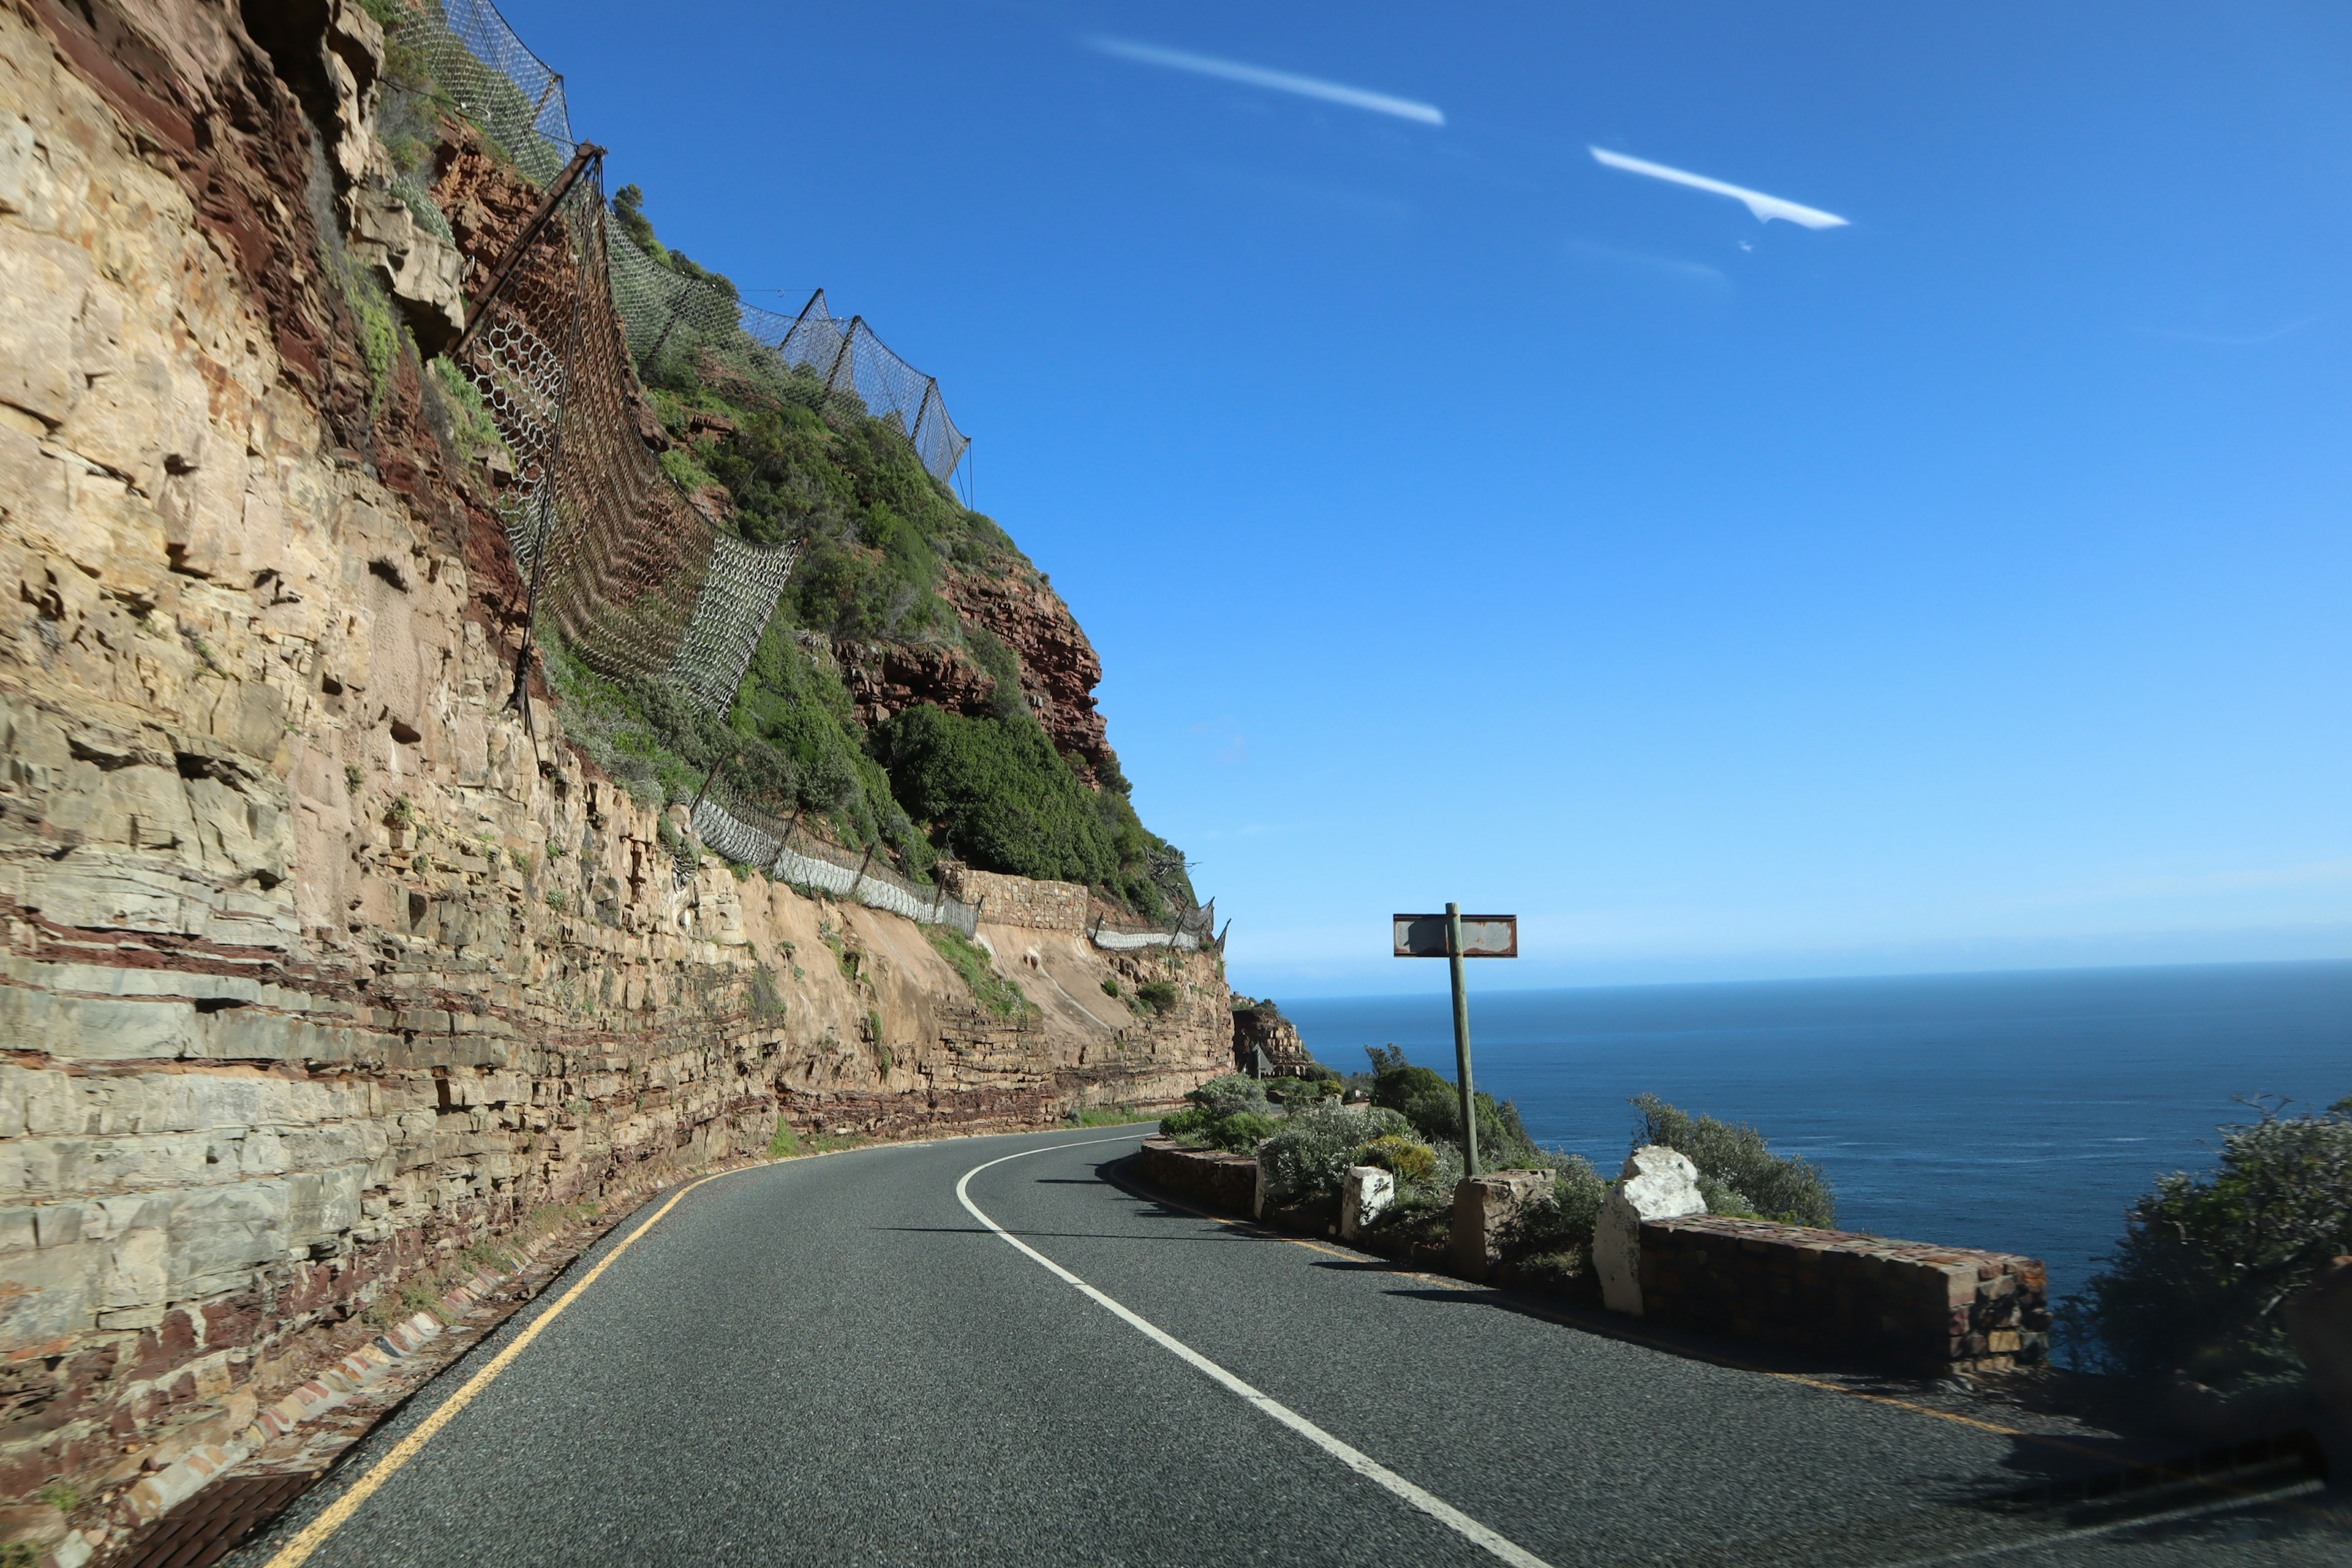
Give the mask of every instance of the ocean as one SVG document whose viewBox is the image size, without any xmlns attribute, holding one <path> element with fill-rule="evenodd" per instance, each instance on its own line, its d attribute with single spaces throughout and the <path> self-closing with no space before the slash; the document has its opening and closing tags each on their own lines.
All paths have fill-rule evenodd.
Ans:
<svg viewBox="0 0 2352 1568">
<path fill-rule="evenodd" d="M 1476 1087 L 1515 1103 L 1536 1141 L 1582 1153 L 1613 1177 L 1632 1142 L 1631 1096 L 1648 1090 L 1687 1110 L 1753 1124 L 1780 1150 L 1814 1161 L 1834 1185 L 1841 1226 L 1887 1237 L 2025 1253 L 2049 1264 L 2053 1297 L 2078 1289 L 2122 1232 L 2125 1210 L 2161 1172 L 2210 1168 L 2222 1123 L 2254 1120 L 2233 1094 L 2284 1095 L 2311 1110 L 2352 1094 L 2352 961 L 1526 991 L 1486 990 L 1499 963 L 1468 965 Z M 1285 1002 L 1317 1058 L 1345 1072 L 1366 1068 L 1366 1045 L 1396 1043 L 1412 1061 L 1454 1077 L 1454 1049 L 1444 965 L 1430 963 L 1426 994 Z"/>
</svg>

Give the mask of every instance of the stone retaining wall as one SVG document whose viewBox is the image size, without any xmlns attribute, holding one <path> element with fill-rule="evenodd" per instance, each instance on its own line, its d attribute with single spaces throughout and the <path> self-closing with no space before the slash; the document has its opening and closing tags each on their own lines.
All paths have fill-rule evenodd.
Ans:
<svg viewBox="0 0 2352 1568">
<path fill-rule="evenodd" d="M 1258 1162 L 1246 1155 L 1181 1148 L 1171 1140 L 1155 1137 L 1145 1141 L 1138 1155 L 1137 1173 L 1145 1179 L 1180 1194 L 1198 1198 L 1213 1206 L 1246 1215 L 1254 1211 Z"/>
<path fill-rule="evenodd" d="M 989 923 L 1048 930 L 1086 931 L 1090 895 L 1085 885 L 1036 879 L 963 868 L 951 868 L 942 872 L 942 880 L 952 897 L 981 906 L 979 919 Z"/>
<path fill-rule="evenodd" d="M 2043 1359 L 2049 1326 L 2044 1265 L 2020 1256 L 1893 1240 L 1835 1231 L 1702 1214 L 1645 1222 L 1641 1227 L 1641 1274 L 1643 1317 L 1670 1326 L 1767 1344 L 1858 1357 L 1930 1377 L 1957 1370 L 1995 1370 Z"/>
</svg>

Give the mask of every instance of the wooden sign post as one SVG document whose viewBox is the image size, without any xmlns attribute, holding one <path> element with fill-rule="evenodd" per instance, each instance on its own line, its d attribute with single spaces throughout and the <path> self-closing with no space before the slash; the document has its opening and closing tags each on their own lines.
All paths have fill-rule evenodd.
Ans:
<svg viewBox="0 0 2352 1568">
<path fill-rule="evenodd" d="M 1446 957 L 1450 966 L 1465 1177 L 1478 1173 L 1478 1161 L 1470 1040 L 1463 961 L 1467 958 L 1516 958 L 1517 954 L 1517 915 L 1462 915 L 1458 903 L 1448 903 L 1444 914 L 1395 914 L 1392 919 L 1395 957 Z"/>
</svg>

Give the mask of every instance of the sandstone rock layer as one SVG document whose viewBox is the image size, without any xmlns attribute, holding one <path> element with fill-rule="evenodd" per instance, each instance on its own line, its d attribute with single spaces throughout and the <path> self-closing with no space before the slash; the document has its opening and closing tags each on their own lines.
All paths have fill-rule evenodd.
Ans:
<svg viewBox="0 0 2352 1568">
<path fill-rule="evenodd" d="M 623 1202 L 700 1164 L 764 1152 L 779 1125 L 885 1135 L 1050 1122 L 1077 1104 L 1168 1101 L 1231 1062 L 1229 997 L 1213 954 L 1097 953 L 1082 931 L 983 923 L 981 935 L 1036 1009 L 1013 1019 L 984 1013 L 922 928 L 704 864 L 680 880 L 656 813 L 582 766 L 546 703 L 534 733 L 505 707 L 519 600 L 484 478 L 435 437 L 413 354 L 372 373 L 350 304 L 322 275 L 340 241 L 330 192 L 358 159 L 334 117 L 365 85 L 322 64 L 306 87 L 300 37 L 256 43 L 233 10 L 178 0 L 71 14 L 29 0 L 0 14 L 0 1495 L 71 1481 L 100 1522 L 152 1456 L 182 1450 L 367 1340 L 407 1290 L 555 1205 Z M 1072 622 L 1050 650 L 1012 611 L 988 611 L 1047 688 L 1059 738 L 1107 758 L 1087 690 L 1099 669 Z M 1171 980 L 1179 1005 L 1139 1018 L 1105 990 Z M 375 234 L 378 266 L 422 252 Z"/>
</svg>

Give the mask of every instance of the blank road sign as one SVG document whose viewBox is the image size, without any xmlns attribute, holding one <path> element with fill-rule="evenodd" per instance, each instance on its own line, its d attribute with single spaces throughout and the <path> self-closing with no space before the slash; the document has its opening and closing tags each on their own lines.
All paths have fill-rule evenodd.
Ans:
<svg viewBox="0 0 2352 1568">
<path fill-rule="evenodd" d="M 1518 955 L 1516 915 L 1464 915 L 1460 917 L 1463 937 L 1463 955 L 1466 958 L 1515 958 Z M 1393 915 L 1394 956 L 1443 958 L 1449 955 L 1447 933 L 1448 917 L 1444 914 L 1400 914 Z"/>
</svg>

